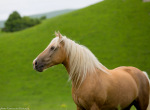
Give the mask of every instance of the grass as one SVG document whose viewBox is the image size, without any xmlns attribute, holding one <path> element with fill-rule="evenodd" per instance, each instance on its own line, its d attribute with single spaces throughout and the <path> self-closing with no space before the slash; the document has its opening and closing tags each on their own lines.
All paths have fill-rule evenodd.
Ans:
<svg viewBox="0 0 150 110">
<path fill-rule="evenodd" d="M 0 33 L 0 68 L 0 107 L 23 107 L 30 108 L 30 110 L 75 110 L 76 108 L 71 96 L 71 86 L 70 82 L 67 82 L 68 76 L 65 68 L 61 65 L 56 66 L 45 71 L 41 74 L 33 70 L 32 65 L 33 60 L 40 52 L 44 50 L 54 36 L 54 31 L 58 30 L 64 35 L 66 35 L 77 42 L 86 46 L 92 51 L 101 62 L 103 64 L 110 69 L 120 66 L 134 66 L 149 73 L 150 73 L 150 44 L 149 46 L 150 38 L 150 3 L 144 3 L 140 0 L 104 0 L 104 1 L 86 8 L 72 12 L 67 14 L 43 21 L 43 23 L 39 25 L 29 29 L 18 32 L 12 33 Z"/>
</svg>

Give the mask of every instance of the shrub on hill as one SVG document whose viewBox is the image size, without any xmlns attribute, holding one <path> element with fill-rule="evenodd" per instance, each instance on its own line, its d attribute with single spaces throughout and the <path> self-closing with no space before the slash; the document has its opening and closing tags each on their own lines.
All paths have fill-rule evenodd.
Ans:
<svg viewBox="0 0 150 110">
<path fill-rule="evenodd" d="M 40 23 L 42 19 L 35 19 L 25 16 L 26 17 L 21 17 L 19 13 L 16 11 L 15 11 L 11 14 L 10 15 L 6 22 L 5 23 L 5 27 L 1 30 L 7 32 L 12 32 L 19 31 L 25 29 L 29 27 L 31 27 Z"/>
</svg>

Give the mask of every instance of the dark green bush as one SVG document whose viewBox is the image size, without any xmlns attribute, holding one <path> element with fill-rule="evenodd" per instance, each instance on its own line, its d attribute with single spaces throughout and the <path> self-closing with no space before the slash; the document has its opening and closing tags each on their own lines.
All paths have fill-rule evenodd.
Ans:
<svg viewBox="0 0 150 110">
<path fill-rule="evenodd" d="M 31 27 L 40 23 L 41 21 L 41 19 L 37 19 L 31 18 L 26 16 L 22 17 L 20 15 L 17 11 L 15 11 L 11 14 L 10 15 L 6 22 L 5 23 L 5 27 L 1 30 L 7 32 L 12 32 L 19 31 L 25 29 L 29 27 Z"/>
</svg>

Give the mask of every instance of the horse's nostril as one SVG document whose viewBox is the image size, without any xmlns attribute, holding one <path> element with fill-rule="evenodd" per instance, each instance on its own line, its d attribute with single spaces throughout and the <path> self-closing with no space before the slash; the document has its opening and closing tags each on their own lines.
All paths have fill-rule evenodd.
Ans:
<svg viewBox="0 0 150 110">
<path fill-rule="evenodd" d="M 37 61 L 35 61 L 35 67 L 37 65 Z"/>
</svg>

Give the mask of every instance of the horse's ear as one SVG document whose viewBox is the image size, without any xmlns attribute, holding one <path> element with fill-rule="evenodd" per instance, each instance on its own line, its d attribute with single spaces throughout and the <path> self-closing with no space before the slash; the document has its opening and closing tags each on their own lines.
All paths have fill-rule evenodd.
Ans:
<svg viewBox="0 0 150 110">
<path fill-rule="evenodd" d="M 61 40 L 62 37 L 61 33 L 58 31 L 58 36 Z"/>
<path fill-rule="evenodd" d="M 58 34 L 55 30 L 55 36 L 58 37 Z"/>
<path fill-rule="evenodd" d="M 57 33 L 55 30 L 55 36 L 60 38 L 61 40 L 62 36 L 61 33 L 58 31 Z"/>
</svg>

